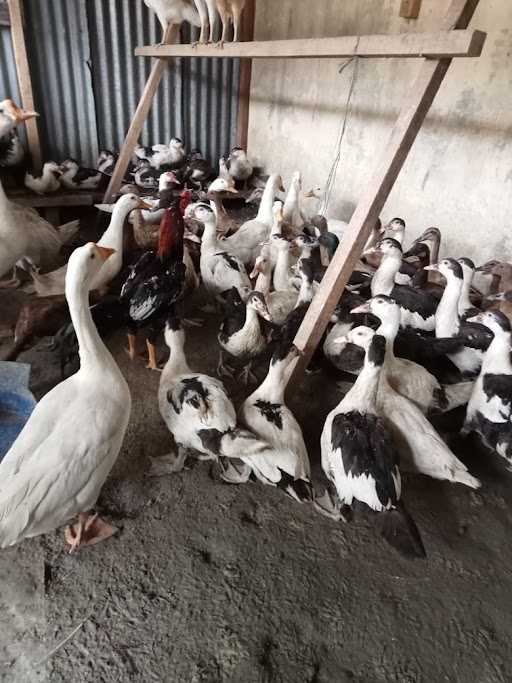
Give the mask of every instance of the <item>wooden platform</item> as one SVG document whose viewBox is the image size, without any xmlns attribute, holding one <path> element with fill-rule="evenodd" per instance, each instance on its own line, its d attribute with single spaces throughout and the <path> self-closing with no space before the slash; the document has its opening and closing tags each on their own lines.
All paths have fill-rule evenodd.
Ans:
<svg viewBox="0 0 512 683">
<path fill-rule="evenodd" d="M 8 198 L 15 202 L 24 206 L 35 208 L 60 208 L 76 206 L 92 206 L 102 200 L 102 192 L 98 192 L 82 191 L 58 192 L 45 195 L 39 195 L 20 188 L 5 188 Z"/>
</svg>

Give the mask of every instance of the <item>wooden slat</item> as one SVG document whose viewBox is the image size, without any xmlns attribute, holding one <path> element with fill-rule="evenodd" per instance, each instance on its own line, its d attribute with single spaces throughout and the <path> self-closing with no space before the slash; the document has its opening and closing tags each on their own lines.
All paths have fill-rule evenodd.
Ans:
<svg viewBox="0 0 512 683">
<path fill-rule="evenodd" d="M 32 86 L 23 25 L 23 9 L 21 4 L 21 0 L 8 0 L 11 26 L 11 33 L 19 86 L 23 108 L 29 110 L 35 110 Z M 42 167 L 42 157 L 40 141 L 37 123 L 37 118 L 26 121 L 27 138 L 29 149 L 32 159 L 33 167 L 36 172 L 40 171 Z"/>
<path fill-rule="evenodd" d="M 433 58 L 464 57 L 475 57 L 480 55 L 485 37 L 484 33 L 474 30 L 445 31 L 434 33 L 407 33 L 395 35 L 371 35 L 324 38 L 225 43 L 223 49 L 213 45 L 171 45 L 138 47 L 135 51 L 136 56 L 167 57 L 270 58 L 332 58 L 349 57 L 356 54 L 362 57 L 403 57 L 410 58 L 429 57 Z"/>
<path fill-rule="evenodd" d="M 41 196 L 25 192 L 21 193 L 13 192 L 8 192 L 8 197 L 14 202 L 24 206 L 28 206 L 34 208 L 52 208 L 76 206 L 92 206 L 99 198 L 91 193 L 73 193 L 53 194 Z"/>
<path fill-rule="evenodd" d="M 154 97 L 164 73 L 168 66 L 167 60 L 159 59 L 154 64 L 127 133 L 109 184 L 103 199 L 104 203 L 111 203 L 122 185 L 124 177 L 143 127 L 149 113 Z M 179 34 L 179 27 L 175 25 L 168 28 L 164 39 L 166 43 L 174 42 Z"/>
<path fill-rule="evenodd" d="M 0 26 L 10 26 L 11 23 L 10 20 L 9 10 L 7 5 L 2 3 L 1 5 L 0 3 Z"/>
<path fill-rule="evenodd" d="M 252 59 L 241 59 L 240 64 L 239 89 L 238 105 L 237 128 L 237 145 L 246 150 L 248 142 L 249 110 L 250 106 L 250 94 L 252 71 Z M 243 15 L 242 36 L 242 41 L 253 41 L 254 37 L 255 11 L 255 0 L 250 0 L 246 3 Z"/>
<path fill-rule="evenodd" d="M 369 236 L 371 229 L 384 205 L 436 94 L 451 63 L 450 59 L 434 60 L 425 59 L 413 85 L 406 89 L 406 96 L 399 116 L 394 126 L 378 166 L 361 197 L 342 241 L 336 252 L 304 319 L 295 339 L 295 344 L 302 353 L 288 382 L 295 382 L 304 370 L 321 338 L 339 299 Z M 464 20 L 467 25 L 472 15 L 467 6 L 477 7 L 474 0 L 453 0 L 441 28 L 445 29 Z"/>
</svg>

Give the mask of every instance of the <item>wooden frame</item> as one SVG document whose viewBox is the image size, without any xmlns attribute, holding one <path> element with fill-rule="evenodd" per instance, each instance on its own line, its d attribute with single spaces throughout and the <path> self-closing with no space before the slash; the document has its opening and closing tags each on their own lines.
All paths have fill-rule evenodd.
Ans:
<svg viewBox="0 0 512 683">
<path fill-rule="evenodd" d="M 175 45 L 147 46 L 136 48 L 135 52 L 137 56 L 164 58 L 193 57 L 238 58 L 344 58 L 356 55 L 367 58 L 417 58 L 428 57 L 432 58 L 475 57 L 480 55 L 485 38 L 485 33 L 474 30 L 458 30 L 433 33 L 406 33 L 394 35 L 368 35 L 325 38 L 225 43 L 221 49 L 215 45 Z"/>
<path fill-rule="evenodd" d="M 239 89 L 236 140 L 237 146 L 247 149 L 248 139 L 249 119 L 250 97 L 250 93 L 252 74 L 252 60 L 245 58 L 240 61 Z M 255 15 L 255 0 L 248 0 L 245 6 L 242 23 L 242 41 L 253 41 L 254 37 Z"/>
<path fill-rule="evenodd" d="M 21 0 L 8 0 L 10 23 L 12 40 L 18 80 L 22 104 L 23 108 L 29 110 L 35 110 L 32 85 L 24 32 L 23 11 Z M 28 145 L 32 160 L 33 167 L 36 173 L 40 171 L 42 167 L 42 156 L 40 140 L 37 123 L 37 118 L 27 120 L 26 125 Z"/>
<path fill-rule="evenodd" d="M 466 30 L 480 0 L 452 0 L 441 23 L 440 33 L 361 36 L 351 37 L 225 44 L 222 49 L 212 46 L 168 45 L 136 48 L 135 55 L 159 57 L 161 63 L 171 57 L 309 58 L 357 57 L 392 57 L 423 58 L 417 78 L 407 91 L 402 108 L 378 165 L 357 205 L 345 235 L 332 260 L 295 338 L 295 344 L 301 353 L 289 381 L 296 379 L 303 372 L 320 340 L 371 231 L 384 205 L 450 65 L 453 57 L 475 57 L 480 55 L 487 35 L 479 31 Z M 142 126 L 141 111 L 148 111 L 155 91 L 149 81 L 127 136 L 121 156 L 127 165 Z M 119 162 L 114 175 L 123 176 L 126 169 Z M 116 189 L 113 181 L 109 190 L 108 201 Z M 137 135 L 129 135 L 133 128 Z"/>
</svg>

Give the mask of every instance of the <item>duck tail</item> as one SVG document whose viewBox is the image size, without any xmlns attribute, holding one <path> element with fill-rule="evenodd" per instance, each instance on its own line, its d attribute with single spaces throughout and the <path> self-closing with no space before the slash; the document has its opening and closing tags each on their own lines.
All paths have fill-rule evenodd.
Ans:
<svg viewBox="0 0 512 683">
<path fill-rule="evenodd" d="M 467 470 L 456 470 L 453 475 L 453 482 L 462 484 L 474 489 L 477 489 L 481 487 L 481 482 L 477 478 L 472 476 Z"/>
<path fill-rule="evenodd" d="M 390 510 L 380 513 L 377 518 L 380 526 L 380 532 L 384 539 L 402 555 L 409 558 L 426 558 L 426 553 L 420 533 L 414 521 L 401 502 L 399 502 Z"/>
<path fill-rule="evenodd" d="M 59 239 L 62 245 L 68 244 L 70 240 L 74 237 L 77 232 L 79 228 L 80 224 L 79 220 L 73 220 L 73 221 L 66 223 L 62 225 L 57 228 L 58 232 Z"/>
<path fill-rule="evenodd" d="M 313 502 L 313 490 L 310 482 L 303 479 L 295 479 L 285 472 L 281 471 L 282 476 L 280 480 L 277 484 L 277 487 L 283 490 L 298 502 Z"/>
</svg>

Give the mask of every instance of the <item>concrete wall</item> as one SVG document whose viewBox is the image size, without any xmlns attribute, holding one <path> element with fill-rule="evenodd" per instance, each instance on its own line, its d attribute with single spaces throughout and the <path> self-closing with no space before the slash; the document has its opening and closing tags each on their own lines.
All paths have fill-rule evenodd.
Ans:
<svg viewBox="0 0 512 683">
<path fill-rule="evenodd" d="M 480 262 L 495 255 L 512 258 L 512 0 L 481 0 L 470 26 L 489 33 L 481 58 L 454 61 L 386 205 L 382 217 L 403 216 L 408 226 L 406 241 L 432 224 L 442 229 L 445 254 L 471 256 Z M 302 169 L 305 187 L 325 184 L 334 156 L 354 63 L 339 73 L 340 60 L 261 60 L 254 63 L 251 97 L 249 148 L 252 157 L 270 171 L 282 172 L 285 179 L 296 169 Z M 327 213 L 347 221 L 384 145 L 408 87 L 418 69 L 418 60 L 360 60 L 334 189 Z M 450 0 L 423 0 L 419 20 L 406 20 L 399 17 L 400 0 L 257 0 L 256 39 L 270 39 L 436 30 Z"/>
</svg>

